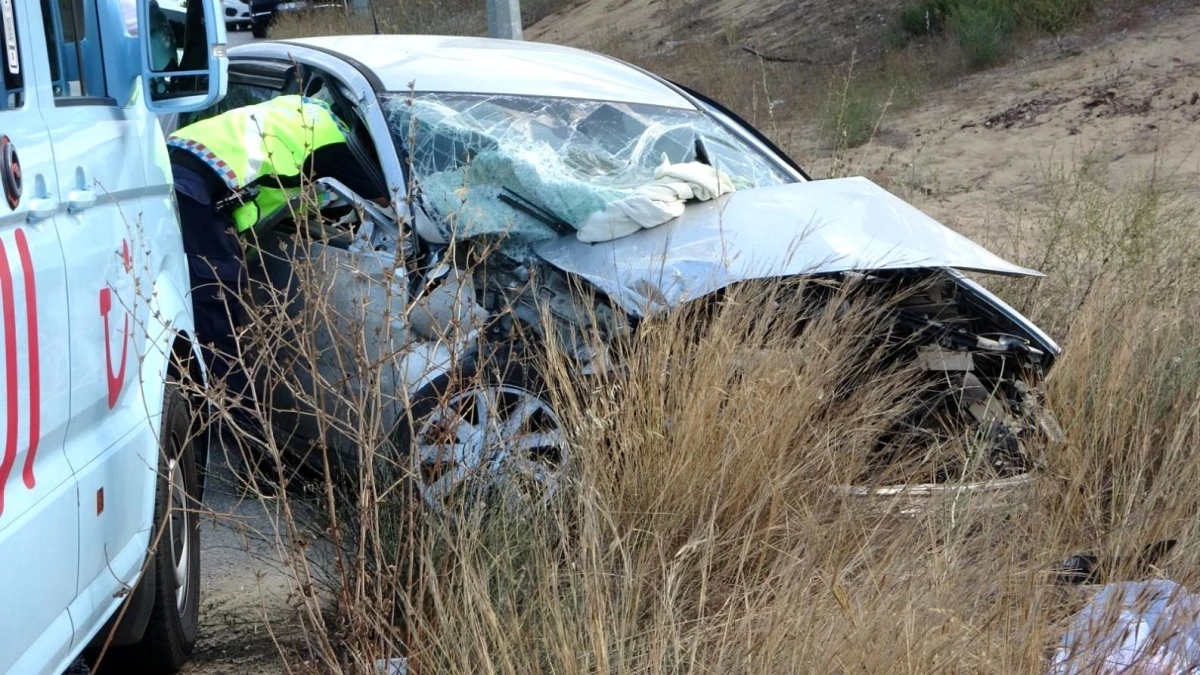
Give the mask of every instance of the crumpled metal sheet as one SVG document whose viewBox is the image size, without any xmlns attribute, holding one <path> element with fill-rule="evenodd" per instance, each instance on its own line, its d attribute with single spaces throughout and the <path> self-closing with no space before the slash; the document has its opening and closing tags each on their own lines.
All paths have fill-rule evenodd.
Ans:
<svg viewBox="0 0 1200 675">
<path fill-rule="evenodd" d="M 1049 670 L 1050 675 L 1115 675 L 1119 673 L 1150 673 L 1170 675 L 1200 672 L 1200 598 L 1174 582 L 1163 580 L 1145 582 L 1128 582 L 1105 585 L 1074 618 L 1071 627 L 1062 640 Z"/>
<path fill-rule="evenodd" d="M 787 184 L 739 191 L 710 202 L 689 204 L 682 218 L 609 242 L 586 244 L 569 235 L 533 245 L 541 258 L 566 272 L 583 277 L 610 296 L 627 311 L 639 316 L 709 294 L 738 281 L 807 274 L 915 268 L 950 268 L 1017 276 L 1042 276 L 1038 272 L 1011 263 L 952 230 L 868 180 L 860 177 Z"/>
</svg>

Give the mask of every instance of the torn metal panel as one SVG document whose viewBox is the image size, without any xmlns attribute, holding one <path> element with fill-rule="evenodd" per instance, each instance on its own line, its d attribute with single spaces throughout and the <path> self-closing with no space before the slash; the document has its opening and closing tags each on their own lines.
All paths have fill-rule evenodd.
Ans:
<svg viewBox="0 0 1200 675">
<path fill-rule="evenodd" d="M 456 331 L 470 332 L 480 330 L 488 314 L 474 299 L 474 288 L 469 277 L 457 269 L 453 270 L 427 293 L 413 302 L 408 312 L 408 319 L 415 336 L 427 340 L 444 340 Z"/>
<path fill-rule="evenodd" d="M 924 370 L 942 372 L 965 372 L 973 369 L 973 361 L 970 353 L 961 351 L 951 351 L 935 345 L 927 345 L 918 349 L 918 363 Z"/>
</svg>

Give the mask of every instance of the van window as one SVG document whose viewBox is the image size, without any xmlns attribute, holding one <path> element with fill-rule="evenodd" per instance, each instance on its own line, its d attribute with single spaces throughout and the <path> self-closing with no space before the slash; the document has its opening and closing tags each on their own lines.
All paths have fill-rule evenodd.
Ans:
<svg viewBox="0 0 1200 675">
<path fill-rule="evenodd" d="M 0 56 L 2 63 L 3 80 L 2 101 L 0 101 L 0 109 L 13 109 L 21 107 L 24 102 L 23 75 L 14 5 L 11 0 L 0 0 L 0 39 L 2 39 L 3 52 Z"/>
<path fill-rule="evenodd" d="M 111 103 L 106 90 L 96 0 L 41 0 L 51 74 L 57 104 Z"/>
</svg>

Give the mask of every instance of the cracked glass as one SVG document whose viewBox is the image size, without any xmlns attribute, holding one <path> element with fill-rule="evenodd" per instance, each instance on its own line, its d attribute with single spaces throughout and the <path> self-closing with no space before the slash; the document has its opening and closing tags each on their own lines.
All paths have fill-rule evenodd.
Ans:
<svg viewBox="0 0 1200 675">
<path fill-rule="evenodd" d="M 612 102 L 523 96 L 399 93 L 383 97 L 383 109 L 406 162 L 411 161 L 415 195 L 446 236 L 509 235 L 532 242 L 570 233 L 590 216 L 652 181 L 662 163 L 703 162 L 728 176 L 737 190 L 796 182 L 795 178 L 756 148 L 701 111 Z"/>
</svg>

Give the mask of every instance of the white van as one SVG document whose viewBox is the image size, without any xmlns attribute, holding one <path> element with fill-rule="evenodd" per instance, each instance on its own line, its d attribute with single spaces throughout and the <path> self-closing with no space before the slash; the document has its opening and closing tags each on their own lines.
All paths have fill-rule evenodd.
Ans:
<svg viewBox="0 0 1200 675">
<path fill-rule="evenodd" d="M 0 0 L 2 84 L 0 95 L 0 403 L 0 673 L 60 673 L 90 646 L 109 641 L 109 651 L 139 665 L 131 673 L 177 671 L 196 640 L 199 598 L 199 554 L 196 516 L 183 509 L 199 499 L 207 444 L 187 441 L 191 405 L 170 382 L 186 372 L 203 376 L 192 339 L 188 279 L 165 144 L 155 114 L 207 108 L 223 96 L 226 84 L 225 31 L 219 0 L 191 0 L 174 31 L 169 18 L 148 0 Z"/>
</svg>

